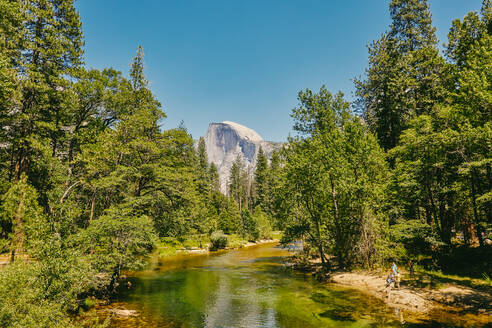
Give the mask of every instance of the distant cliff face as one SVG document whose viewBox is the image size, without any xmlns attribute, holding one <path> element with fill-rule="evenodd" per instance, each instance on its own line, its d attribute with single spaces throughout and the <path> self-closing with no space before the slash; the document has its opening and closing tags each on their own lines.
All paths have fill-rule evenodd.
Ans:
<svg viewBox="0 0 492 328">
<path fill-rule="evenodd" d="M 240 124 L 228 121 L 220 123 L 210 123 L 206 134 L 204 138 L 209 161 L 214 163 L 217 166 L 220 178 L 221 192 L 227 193 L 227 187 L 230 171 L 232 164 L 238 155 L 242 158 L 244 166 L 252 175 L 256 164 L 256 159 L 258 151 L 261 146 L 268 159 L 270 158 L 274 150 L 281 147 L 282 143 L 264 141 L 260 135 L 255 131 Z"/>
</svg>

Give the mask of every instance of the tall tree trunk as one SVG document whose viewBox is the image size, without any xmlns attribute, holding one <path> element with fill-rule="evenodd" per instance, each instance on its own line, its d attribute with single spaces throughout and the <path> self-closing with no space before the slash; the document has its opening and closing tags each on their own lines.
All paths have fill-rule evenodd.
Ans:
<svg viewBox="0 0 492 328">
<path fill-rule="evenodd" d="M 439 218 L 441 225 L 441 236 L 442 240 L 448 244 L 452 243 L 451 242 L 451 229 L 452 225 L 451 218 L 449 215 L 448 211 L 446 209 L 446 204 L 444 200 L 445 199 L 439 199 Z"/>
<path fill-rule="evenodd" d="M 492 224 L 492 201 L 488 201 L 486 205 L 485 203 L 485 207 L 487 222 L 490 224 Z M 488 185 L 488 190 L 492 190 L 492 171 L 490 163 L 487 163 L 486 166 L 487 177 Z"/>
<path fill-rule="evenodd" d="M 333 179 L 330 175 L 331 193 L 333 205 L 333 212 L 335 224 L 335 230 L 336 234 L 335 239 L 337 251 L 337 255 L 339 262 L 339 264 L 342 268 L 345 265 L 343 255 L 340 249 L 341 246 L 342 248 L 342 240 L 340 223 L 339 216 L 339 212 L 337 198 L 337 194 Z"/>
<path fill-rule="evenodd" d="M 22 249 L 24 241 L 24 233 L 22 225 L 23 215 L 24 199 L 25 195 L 23 193 L 20 198 L 18 208 L 16 214 L 15 221 L 13 229 L 13 235 L 11 243 L 11 252 L 10 261 L 14 263 L 17 250 Z"/>
<path fill-rule="evenodd" d="M 318 244 L 318 249 L 319 253 L 322 263 L 323 267 L 327 267 L 327 262 L 325 256 L 323 247 L 322 242 L 321 236 L 320 221 L 318 218 L 316 221 L 316 225 Z"/>
<path fill-rule="evenodd" d="M 480 224 L 479 216 L 476 201 L 476 192 L 475 181 L 474 176 L 475 178 L 475 173 L 473 169 L 472 172 L 470 179 L 472 195 L 472 201 L 474 220 L 477 237 L 478 238 L 480 247 L 484 246 Z"/>
<path fill-rule="evenodd" d="M 94 216 L 95 205 L 96 195 L 96 188 L 94 188 L 94 191 L 91 200 L 91 208 L 90 213 L 89 224 L 90 224 Z"/>
<path fill-rule="evenodd" d="M 442 231 L 439 220 L 437 208 L 435 203 L 433 195 L 430 187 L 429 184 L 426 184 L 426 188 L 428 193 L 428 197 L 430 202 L 432 214 L 433 214 L 433 218 L 435 223 L 436 229 L 440 236 L 442 236 Z"/>
<path fill-rule="evenodd" d="M 426 221 L 429 226 L 433 227 L 433 223 L 432 214 L 429 206 L 428 204 L 423 208 L 425 208 L 426 220 Z M 434 230 L 433 228 L 432 230 Z"/>
</svg>

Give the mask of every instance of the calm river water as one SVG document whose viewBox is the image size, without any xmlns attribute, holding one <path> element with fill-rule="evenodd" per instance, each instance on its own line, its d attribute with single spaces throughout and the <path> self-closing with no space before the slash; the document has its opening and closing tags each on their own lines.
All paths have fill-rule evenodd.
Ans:
<svg viewBox="0 0 492 328">
<path fill-rule="evenodd" d="M 131 279 L 132 285 L 130 289 L 122 291 L 120 298 L 114 305 L 139 311 L 139 317 L 120 319 L 113 321 L 113 327 L 282 327 L 288 328 L 355 327 L 481 327 L 465 320 L 461 322 L 444 314 L 430 320 L 423 321 L 408 317 L 401 311 L 389 308 L 379 300 L 356 291 L 330 284 L 321 284 L 311 277 L 285 268 L 284 263 L 289 252 L 273 244 L 265 244 L 260 246 L 208 255 L 184 256 L 155 261 L 148 270 L 138 273 Z"/>
</svg>

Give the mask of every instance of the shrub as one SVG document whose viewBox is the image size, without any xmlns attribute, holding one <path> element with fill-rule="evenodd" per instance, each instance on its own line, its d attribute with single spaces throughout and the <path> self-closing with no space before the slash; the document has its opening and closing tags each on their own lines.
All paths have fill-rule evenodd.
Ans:
<svg viewBox="0 0 492 328">
<path fill-rule="evenodd" d="M 227 245 L 228 240 L 227 235 L 224 234 L 223 231 L 219 230 L 214 232 L 213 232 L 210 237 L 211 247 L 210 245 L 210 250 L 213 250 L 224 249 Z"/>
<path fill-rule="evenodd" d="M 258 238 L 261 239 L 271 239 L 272 237 L 272 229 L 268 216 L 263 212 L 259 206 L 258 205 L 255 209 L 254 214 L 254 219 L 256 222 L 257 227 L 258 231 Z"/>
<path fill-rule="evenodd" d="M 4 238 L 0 239 L 0 254 L 6 253 L 10 251 L 11 241 L 10 239 L 2 239 Z"/>
<path fill-rule="evenodd" d="M 395 246 L 394 248 L 399 250 L 394 254 L 401 258 L 408 257 L 414 257 L 420 254 L 425 255 L 432 255 L 436 249 L 445 245 L 438 236 L 427 223 L 421 220 L 398 220 L 396 224 L 390 226 L 390 236 Z"/>
</svg>

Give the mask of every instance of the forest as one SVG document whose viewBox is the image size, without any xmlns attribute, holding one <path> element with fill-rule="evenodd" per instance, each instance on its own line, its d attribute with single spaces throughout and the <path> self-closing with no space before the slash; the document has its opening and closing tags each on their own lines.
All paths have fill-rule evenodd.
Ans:
<svg viewBox="0 0 492 328">
<path fill-rule="evenodd" d="M 89 310 L 92 299 L 109 299 L 116 293 L 124 272 L 144 268 L 147 256 L 171 239 L 191 238 L 209 240 L 212 248 L 224 248 L 233 234 L 249 241 L 272 238 L 272 231 L 282 231 L 282 243 L 304 240 L 307 256 L 318 257 L 327 271 L 385 266 L 392 261 L 406 263 L 411 260 L 426 269 L 475 276 L 489 280 L 492 273 L 492 1 L 484 0 L 481 9 L 453 22 L 444 47 L 439 45 L 427 0 L 392 0 L 389 5 L 391 26 L 368 46 L 368 68 L 354 79 L 357 100 L 349 102 L 341 92 L 330 92 L 322 85 L 318 91 L 300 90 L 297 105 L 291 113 L 295 134 L 269 159 L 260 149 L 254 173 L 247 170 L 239 157 L 233 164 L 226 195 L 220 192 L 217 168 L 208 162 L 204 139 L 194 140 L 184 125 L 164 130 L 165 112 L 150 89 L 144 73 L 144 51 L 139 46 L 128 71 L 87 69 L 84 63 L 82 22 L 72 0 L 0 0 L 0 252 L 5 262 L 0 269 L 0 327 L 94 327 L 101 323 Z"/>
</svg>

